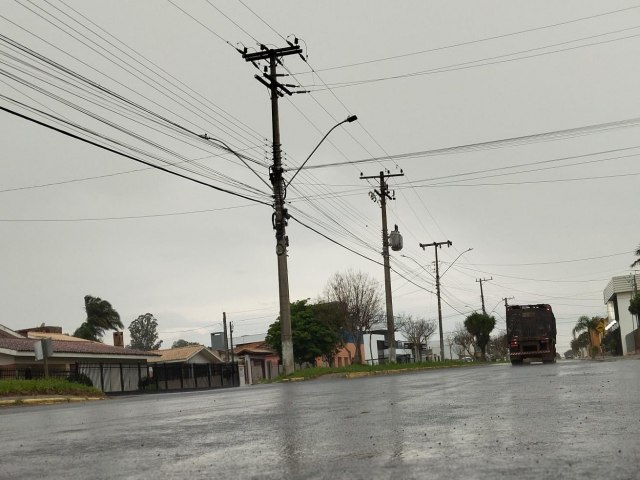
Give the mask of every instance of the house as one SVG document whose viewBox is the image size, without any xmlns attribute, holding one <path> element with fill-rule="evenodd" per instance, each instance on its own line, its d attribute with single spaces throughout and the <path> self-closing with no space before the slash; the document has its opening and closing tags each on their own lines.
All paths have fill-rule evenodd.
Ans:
<svg viewBox="0 0 640 480">
<path fill-rule="evenodd" d="M 43 338 L 51 339 L 52 354 L 47 360 L 49 376 L 66 378 L 78 374 L 84 374 L 92 381 L 94 386 L 105 392 L 121 392 L 138 390 L 140 380 L 145 371 L 148 359 L 155 357 L 155 353 L 117 347 L 64 335 L 59 327 L 48 327 L 51 331 L 43 331 L 44 327 L 15 331 L 0 325 L 0 379 L 13 378 L 36 378 L 44 376 L 44 361 L 36 360 L 35 351 L 36 345 Z"/>
<path fill-rule="evenodd" d="M 365 334 L 363 345 L 365 349 L 366 364 L 381 364 L 385 363 L 388 357 L 389 353 L 388 345 L 386 339 L 386 329 L 373 331 L 371 334 Z M 396 332 L 396 361 L 399 363 L 408 363 L 417 362 L 416 353 L 412 343 L 405 340 Z M 428 344 L 420 344 L 421 359 L 424 361 L 434 361 L 438 358 L 433 352 L 433 348 Z"/>
<path fill-rule="evenodd" d="M 148 385 L 154 385 L 156 390 L 197 389 L 202 388 L 216 388 L 232 386 L 239 386 L 237 363 L 224 363 L 217 353 L 203 345 L 189 345 L 187 346 L 153 351 L 158 355 L 148 361 L 149 369 L 142 385 L 145 389 Z"/>
<path fill-rule="evenodd" d="M 259 383 L 263 379 L 270 379 L 280 375 L 280 369 L 279 365 L 280 359 L 276 351 L 269 346 L 263 340 L 239 344 L 234 347 L 234 355 L 244 371 L 244 383 L 249 384 Z"/>
<path fill-rule="evenodd" d="M 637 319 L 628 310 L 631 298 L 638 289 L 640 282 L 640 274 L 630 275 L 613 277 L 609 282 L 603 292 L 604 302 L 607 306 L 609 319 L 618 323 L 620 331 L 622 344 L 622 351 L 623 355 L 627 355 L 636 353 L 640 351 L 640 331 Z"/>
</svg>

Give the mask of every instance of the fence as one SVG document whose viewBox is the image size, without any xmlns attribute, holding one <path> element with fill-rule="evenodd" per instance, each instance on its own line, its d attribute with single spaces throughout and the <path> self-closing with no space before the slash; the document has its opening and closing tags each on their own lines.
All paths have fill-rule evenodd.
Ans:
<svg viewBox="0 0 640 480">
<path fill-rule="evenodd" d="M 77 374 L 86 375 L 92 382 L 94 387 L 98 388 L 106 393 L 141 392 L 236 387 L 240 385 L 237 362 L 218 364 L 189 364 L 185 363 L 167 364 L 80 363 L 70 364 L 68 369 L 57 369 L 49 368 L 49 376 L 55 378 L 68 378 Z M 44 377 L 44 371 L 40 366 L 12 367 L 0 367 L 0 380 L 7 379 L 34 379 Z"/>
<path fill-rule="evenodd" d="M 18 367 L 11 366 L 7 367 L 0 367 L 0 380 L 19 379 L 35 379 L 44 378 L 45 374 L 43 366 L 34 366 Z M 57 378 L 66 379 L 76 373 L 75 365 L 71 365 L 71 369 L 49 367 L 49 378 Z"/>
</svg>

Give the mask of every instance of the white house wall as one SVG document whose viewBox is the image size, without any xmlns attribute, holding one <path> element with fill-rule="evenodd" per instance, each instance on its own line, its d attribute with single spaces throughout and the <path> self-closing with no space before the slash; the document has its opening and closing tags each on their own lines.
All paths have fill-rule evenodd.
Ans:
<svg viewBox="0 0 640 480">
<path fill-rule="evenodd" d="M 620 325 L 621 338 L 622 340 L 623 355 L 634 353 L 636 348 L 634 338 L 634 331 L 636 327 L 635 320 L 628 309 L 630 304 L 631 296 L 632 296 L 631 292 L 626 292 L 622 293 L 618 293 L 616 296 L 618 315 L 618 321 Z"/>
</svg>

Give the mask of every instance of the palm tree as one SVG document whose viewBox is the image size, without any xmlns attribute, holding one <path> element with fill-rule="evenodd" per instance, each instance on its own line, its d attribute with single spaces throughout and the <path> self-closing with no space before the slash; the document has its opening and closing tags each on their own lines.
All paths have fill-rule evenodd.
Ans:
<svg viewBox="0 0 640 480">
<path fill-rule="evenodd" d="M 74 333 L 74 336 L 94 341 L 101 341 L 101 338 L 106 330 L 116 330 L 124 328 L 118 313 L 108 301 L 87 294 L 84 299 L 87 317 L 85 321 Z"/>
<path fill-rule="evenodd" d="M 590 318 L 586 316 L 581 316 L 578 320 L 572 331 L 574 339 L 576 338 L 576 333 L 582 332 L 581 336 L 585 334 L 588 338 L 588 344 L 591 351 L 592 343 L 591 336 L 591 332 L 596 330 L 596 327 L 600 321 L 599 317 L 594 317 Z"/>
<path fill-rule="evenodd" d="M 576 356 L 580 356 L 581 350 L 589 347 L 589 336 L 587 332 L 582 332 L 578 337 L 573 339 L 570 344 L 572 350 Z"/>
</svg>

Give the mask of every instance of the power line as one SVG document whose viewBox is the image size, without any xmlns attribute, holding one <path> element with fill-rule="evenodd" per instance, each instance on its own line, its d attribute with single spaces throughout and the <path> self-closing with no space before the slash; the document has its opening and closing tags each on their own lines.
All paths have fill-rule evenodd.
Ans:
<svg viewBox="0 0 640 480">
<path fill-rule="evenodd" d="M 363 258 L 379 265 L 383 265 L 382 263 L 358 252 L 350 248 L 326 235 L 314 228 L 306 224 L 295 217 L 290 215 L 290 218 L 298 223 L 304 227 L 310 230 L 326 239 L 335 244 Z"/>
<path fill-rule="evenodd" d="M 4 35 L 0 34 L 0 40 L 10 45 L 16 49 L 44 63 L 84 84 L 88 84 L 95 89 L 128 105 L 134 107 L 137 111 L 141 111 L 161 121 L 163 125 L 168 125 L 194 137 L 200 137 L 200 134 L 148 109 L 97 83 L 52 60 L 17 42 Z M 78 58 L 63 51 L 64 53 L 100 74 L 105 74 L 98 71 Z M 59 48 L 42 38 L 30 32 L 29 32 L 37 38 L 46 43 L 59 50 Z M 119 84 L 132 91 L 130 88 L 112 77 L 106 76 L 111 80 Z M 243 158 L 263 166 L 264 164 L 244 155 Z M 143 95 L 138 94 L 147 100 L 162 108 L 162 106 L 156 102 Z M 0 17 L 12 23 L 22 29 L 23 28 L 0 15 Z M 190 123 L 187 119 L 178 115 L 178 117 Z M 233 150 L 228 153 L 234 153 Z M 221 146 L 220 148 L 227 150 Z"/>
<path fill-rule="evenodd" d="M 628 119 L 557 130 L 527 135 L 448 147 L 391 155 L 387 157 L 368 158 L 343 162 L 336 162 L 317 165 L 311 165 L 305 166 L 304 170 L 364 164 L 389 158 L 394 160 L 454 154 L 466 152 L 516 146 L 544 141 L 552 141 L 568 137 L 586 135 L 617 128 L 634 127 L 640 125 L 640 117 Z"/>
<path fill-rule="evenodd" d="M 532 28 L 483 38 L 469 41 L 461 42 L 444 46 L 433 48 L 402 54 L 364 61 L 319 69 L 315 70 L 315 72 L 329 71 L 339 69 L 347 68 L 396 59 L 419 55 L 453 48 L 463 46 L 499 39 L 531 32 L 543 30 L 596 18 L 614 14 L 634 9 L 640 8 L 640 5 L 637 5 L 621 9 L 615 10 L 562 22 Z"/>
<path fill-rule="evenodd" d="M 310 91 L 319 91 L 326 90 L 330 88 L 345 88 L 386 81 L 430 75 L 481 67 L 528 59 L 548 55 L 594 46 L 635 38 L 640 36 L 640 34 L 636 34 L 603 41 L 546 52 L 518 57 L 509 59 L 497 60 L 498 59 L 553 47 L 584 40 L 603 36 L 639 28 L 638 26 L 628 28 L 619 30 L 559 43 L 492 57 L 487 57 L 482 59 L 445 66 L 427 70 L 398 75 L 359 80 L 329 84 L 323 88 L 318 88 Z M 311 87 L 316 85 L 306 85 L 307 88 Z"/>
<path fill-rule="evenodd" d="M 125 153 L 97 143 L 93 141 L 63 130 L 35 119 L 19 113 L 0 105 L 1 110 L 57 132 L 75 139 L 135 161 L 184 179 L 188 180 L 224 193 L 225 193 L 257 203 L 272 207 L 269 203 L 246 196 L 242 194 L 218 187 L 170 170 L 166 168 L 159 166 Z"/>
<path fill-rule="evenodd" d="M 474 263 L 474 265 L 479 266 L 528 266 L 541 265 L 558 264 L 578 262 L 612 257 L 633 254 L 633 251 L 626 251 L 622 252 L 613 254 L 583 258 L 567 260 L 554 261 L 544 262 L 522 263 L 498 264 L 478 263 Z"/>
<path fill-rule="evenodd" d="M 499 186 L 507 186 L 532 184 L 561 183 L 594 180 L 603 180 L 607 179 L 634 176 L 640 175 L 640 172 L 627 172 L 622 174 L 602 175 L 598 176 L 569 178 L 562 179 L 529 181 L 511 182 L 480 183 L 470 184 L 444 183 L 440 184 L 422 185 L 415 187 L 427 187 L 431 188 L 444 187 L 476 187 Z"/>
<path fill-rule="evenodd" d="M 411 185 L 415 186 L 420 182 L 430 182 L 438 180 L 443 180 L 500 171 L 514 169 L 529 166 L 562 162 L 569 160 L 595 156 L 611 153 L 639 149 L 640 145 L 631 147 L 609 150 L 565 157 L 524 163 L 473 171 L 418 180 L 398 184 L 398 188 L 407 185 Z M 494 175 L 483 176 L 479 176 L 468 179 L 462 179 L 459 181 L 464 181 L 520 174 L 525 173 L 529 173 L 551 169 L 563 168 L 587 164 L 614 160 L 618 159 L 629 158 L 640 155 L 640 153 L 592 160 L 562 165 L 553 165 L 549 167 L 536 169 L 522 170 Z M 447 184 L 452 182 L 442 182 L 442 184 Z"/>
<path fill-rule="evenodd" d="M 177 89 L 184 93 L 195 101 L 199 103 L 203 102 L 209 104 L 216 115 L 223 117 L 226 123 L 230 123 L 237 127 L 239 127 L 246 133 L 258 140 L 262 140 L 262 136 L 257 131 L 246 124 L 190 87 L 163 68 L 149 59 L 138 51 L 129 46 L 84 15 L 67 4 L 62 0 L 60 0 L 62 4 L 81 17 L 85 22 L 78 22 L 86 27 L 87 22 L 106 34 L 116 42 L 123 46 L 172 79 L 175 83 L 167 80 L 161 75 L 157 75 L 172 86 L 172 88 Z M 109 41 L 105 40 L 108 44 L 113 46 L 136 62 L 134 58 Z M 154 72 L 151 68 L 145 66 L 148 70 Z M 95 34 L 99 37 L 101 35 Z M 198 98 L 194 97 L 195 94 Z"/>
<path fill-rule="evenodd" d="M 57 219 L 0 219 L 0 222 L 11 223 L 55 223 L 78 222 L 86 222 L 123 220 L 142 219 L 178 216 L 207 213 L 229 210 L 253 206 L 256 204 L 250 204 L 244 205 L 190 211 L 167 213 L 130 216 L 109 217 L 89 218 Z"/>
</svg>

